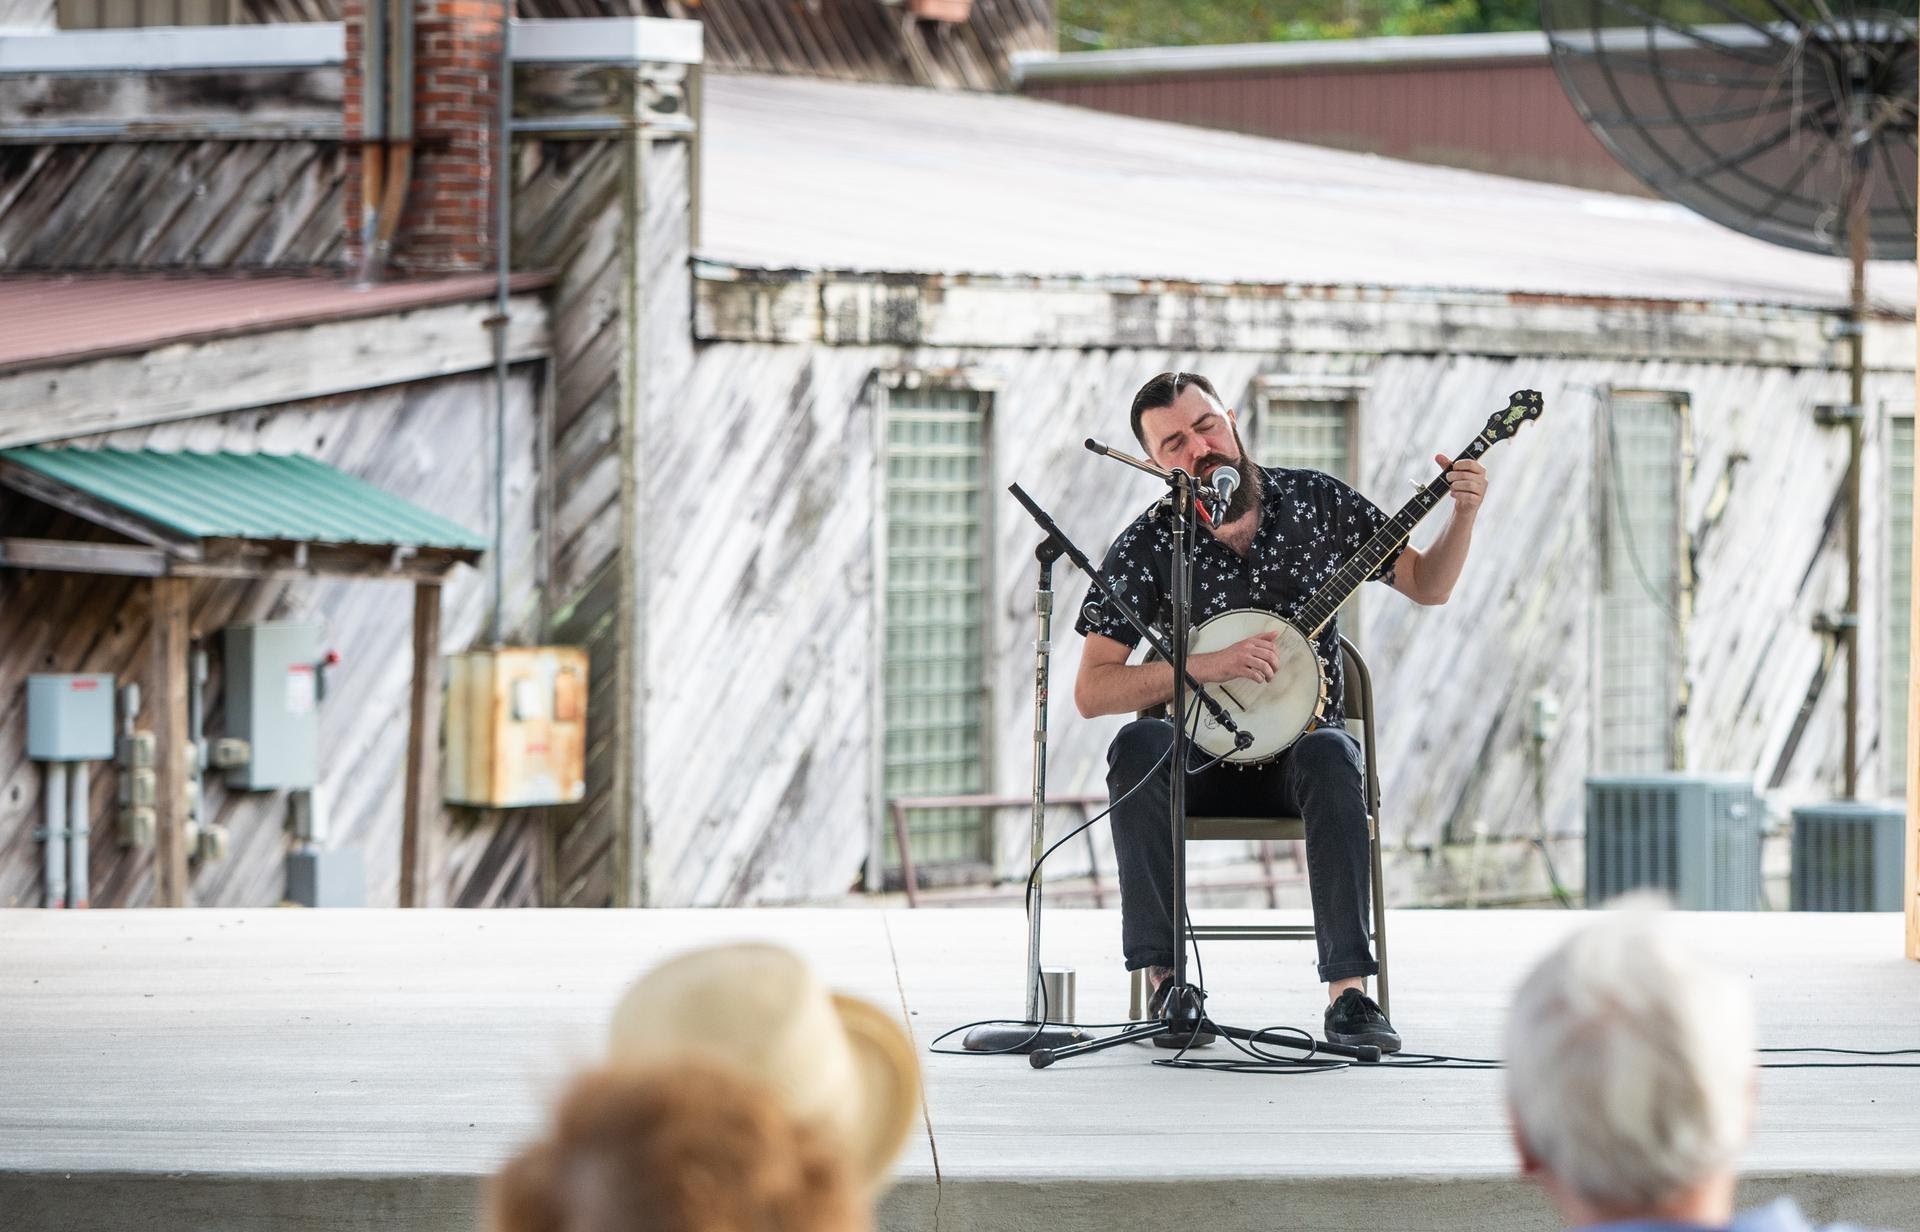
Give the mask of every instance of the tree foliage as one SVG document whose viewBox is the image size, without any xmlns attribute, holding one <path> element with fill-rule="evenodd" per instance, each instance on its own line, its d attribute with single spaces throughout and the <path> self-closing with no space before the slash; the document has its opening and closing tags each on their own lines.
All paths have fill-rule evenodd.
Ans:
<svg viewBox="0 0 1920 1232">
<path fill-rule="evenodd" d="M 1539 29 L 1540 23 L 1537 0 L 1057 0 L 1061 50 L 1237 43 L 1395 35 L 1419 35 Z"/>
</svg>

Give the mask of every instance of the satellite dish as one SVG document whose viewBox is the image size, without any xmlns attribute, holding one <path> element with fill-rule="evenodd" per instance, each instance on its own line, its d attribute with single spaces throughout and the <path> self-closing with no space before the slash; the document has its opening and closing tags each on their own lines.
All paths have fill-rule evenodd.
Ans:
<svg viewBox="0 0 1920 1232">
<path fill-rule="evenodd" d="M 1847 321 L 1849 400 L 1840 410 L 1849 434 L 1846 602 L 1834 625 L 1847 655 L 1842 795 L 1854 799 L 1857 789 L 1859 690 L 1860 525 L 1868 258 L 1913 259 L 1916 249 L 1916 0 L 1541 0 L 1542 19 L 1560 81 L 1586 123 L 1621 162 L 1655 191 L 1721 224 L 1780 246 L 1850 258 L 1851 284 Z"/>
<path fill-rule="evenodd" d="M 1726 226 L 1785 247 L 1831 255 L 1849 255 L 1853 219 L 1863 211 L 1867 250 L 1861 257 L 1903 259 L 1915 256 L 1916 137 L 1916 0 L 1541 0 L 1542 17 L 1558 76 L 1580 115 L 1611 152 L 1654 191 Z"/>
</svg>

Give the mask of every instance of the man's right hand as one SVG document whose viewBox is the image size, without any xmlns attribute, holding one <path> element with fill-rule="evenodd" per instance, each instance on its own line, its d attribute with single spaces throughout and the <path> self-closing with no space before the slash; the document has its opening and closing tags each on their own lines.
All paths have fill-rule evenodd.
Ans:
<svg viewBox="0 0 1920 1232">
<path fill-rule="evenodd" d="M 1217 651 L 1190 656 L 1188 662 L 1189 674 L 1202 684 L 1219 684 L 1242 680 L 1267 683 L 1278 671 L 1278 654 L 1275 646 L 1280 631 L 1275 630 L 1254 635 Z"/>
</svg>

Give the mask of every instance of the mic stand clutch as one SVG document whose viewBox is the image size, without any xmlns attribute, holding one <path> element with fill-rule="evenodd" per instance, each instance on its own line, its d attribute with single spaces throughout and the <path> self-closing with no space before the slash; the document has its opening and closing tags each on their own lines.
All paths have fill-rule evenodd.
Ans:
<svg viewBox="0 0 1920 1232">
<path fill-rule="evenodd" d="M 1314 1040 L 1310 1035 L 1300 1040 L 1216 1023 L 1205 1014 L 1205 990 L 1187 980 L 1186 911 L 1186 782 L 1188 775 L 1188 657 L 1190 626 L 1190 545 L 1196 505 L 1194 479 L 1182 469 L 1164 475 L 1173 493 L 1172 552 L 1170 598 L 1171 649 L 1167 656 L 1173 675 L 1172 717 L 1173 738 L 1169 756 L 1169 822 L 1172 832 L 1174 911 L 1176 934 L 1175 965 L 1162 997 L 1158 1021 L 1098 1039 L 1055 1047 L 1037 1047 L 1028 1054 L 1032 1068 L 1045 1068 L 1058 1059 L 1102 1050 L 1133 1041 L 1156 1040 L 1185 1048 L 1204 1033 L 1375 1062 L 1381 1057 L 1374 1045 L 1346 1046 Z M 1088 448 L 1148 470 L 1139 462 L 1089 441 Z M 1227 722 L 1241 748 L 1251 741 Z M 1035 508 L 1016 485 L 1013 493 L 1031 508 Z M 1102 582 L 1101 589 L 1111 603 L 1119 604 Z M 1089 575 L 1101 582 L 1098 573 L 1088 567 Z M 1195 683 L 1195 693 L 1207 696 Z M 1128 614 L 1137 627 L 1142 622 Z"/>
</svg>

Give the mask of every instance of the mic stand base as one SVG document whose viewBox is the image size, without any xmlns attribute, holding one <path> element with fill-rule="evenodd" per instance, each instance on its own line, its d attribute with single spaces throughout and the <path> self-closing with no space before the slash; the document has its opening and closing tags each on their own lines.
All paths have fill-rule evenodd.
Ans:
<svg viewBox="0 0 1920 1232">
<path fill-rule="evenodd" d="M 963 1040 L 963 1047 L 969 1051 L 1006 1054 L 1028 1054 L 1043 1050 L 1050 1051 L 1083 1043 L 1090 1038 L 1086 1033 L 1068 1024 L 1009 1023 L 984 1024 L 969 1031 Z"/>
</svg>

